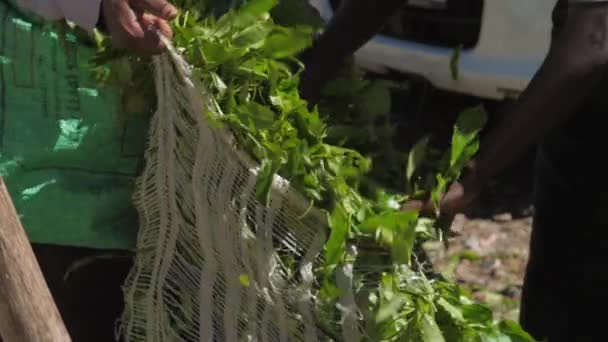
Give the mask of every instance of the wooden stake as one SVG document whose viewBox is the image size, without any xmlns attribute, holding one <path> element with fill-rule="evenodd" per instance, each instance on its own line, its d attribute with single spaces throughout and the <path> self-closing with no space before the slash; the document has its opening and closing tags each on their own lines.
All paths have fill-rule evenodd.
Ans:
<svg viewBox="0 0 608 342">
<path fill-rule="evenodd" d="M 2 178 L 0 176 L 0 335 L 4 342 L 70 342 L 71 340 L 45 281 L 32 249 Z"/>
</svg>

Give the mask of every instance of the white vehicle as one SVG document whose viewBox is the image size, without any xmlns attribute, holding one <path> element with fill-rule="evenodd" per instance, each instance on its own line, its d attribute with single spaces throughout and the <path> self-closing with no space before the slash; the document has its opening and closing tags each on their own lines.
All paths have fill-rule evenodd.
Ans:
<svg viewBox="0 0 608 342">
<path fill-rule="evenodd" d="M 552 10 L 557 0 L 410 0 L 408 5 L 401 10 L 382 31 L 358 51 L 355 56 L 360 65 L 374 72 L 383 73 L 390 71 L 421 76 L 437 88 L 493 100 L 501 100 L 515 96 L 523 90 L 540 66 L 549 48 Z M 318 9 L 324 19 L 328 21 L 343 0 L 310 0 L 311 4 Z M 457 67 L 459 77 L 455 80 L 452 75 L 451 62 L 454 51 L 460 44 L 462 48 Z M 379 7 L 383 0 L 377 0 Z"/>
</svg>

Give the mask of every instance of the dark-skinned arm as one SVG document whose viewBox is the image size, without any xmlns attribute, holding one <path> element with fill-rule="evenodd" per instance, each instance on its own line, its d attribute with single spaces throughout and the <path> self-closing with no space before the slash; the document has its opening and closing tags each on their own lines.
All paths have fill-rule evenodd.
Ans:
<svg viewBox="0 0 608 342">
<path fill-rule="evenodd" d="M 560 37 L 554 41 L 543 64 L 524 92 L 516 102 L 505 114 L 502 122 L 493 129 L 481 143 L 480 153 L 471 165 L 470 171 L 464 178 L 461 184 L 457 184 L 450 189 L 442 202 L 442 211 L 448 215 L 461 211 L 472 201 L 483 186 L 492 178 L 500 173 L 536 143 L 568 120 L 591 92 L 597 89 L 608 62 L 608 4 L 603 3 L 581 4 L 570 5 L 568 20 Z"/>
<path fill-rule="evenodd" d="M 310 49 L 303 53 L 301 57 L 307 68 L 302 77 L 300 88 L 302 96 L 313 104 L 318 101 L 321 89 L 332 76 L 334 71 L 349 57 L 380 31 L 393 14 L 405 4 L 406 0 L 384 0 L 380 1 L 362 0 L 345 0 L 344 4 L 334 15 L 322 34 L 318 38 Z"/>
</svg>

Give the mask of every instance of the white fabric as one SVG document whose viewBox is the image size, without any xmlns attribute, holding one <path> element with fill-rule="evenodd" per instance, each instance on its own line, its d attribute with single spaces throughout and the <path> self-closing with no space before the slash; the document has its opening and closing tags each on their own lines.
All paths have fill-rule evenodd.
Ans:
<svg viewBox="0 0 608 342">
<path fill-rule="evenodd" d="M 140 227 L 135 265 L 125 285 L 126 307 L 121 324 L 121 332 L 126 341 L 165 342 L 185 341 L 228 342 L 255 341 L 313 341 L 326 340 L 315 322 L 313 287 L 316 283 L 312 271 L 318 264 L 327 234 L 327 218 L 316 209 L 309 210 L 309 202 L 291 188 L 285 180 L 277 177 L 272 188 L 270 206 L 266 207 L 257 201 L 255 191 L 257 167 L 247 155 L 238 151 L 229 131 L 211 124 L 210 118 L 221 115 L 219 108 L 201 85 L 196 85 L 190 78 L 190 68 L 166 41 L 171 52 L 154 58 L 158 108 L 152 119 L 147 150 L 145 154 L 146 166 L 136 185 L 135 201 L 140 217 Z M 356 342 L 360 338 L 352 287 L 352 265 L 346 265 L 339 273 L 338 285 L 344 294 L 341 303 L 344 340 Z M 291 255 L 297 262 L 299 275 L 288 277 L 288 268 L 283 265 L 279 253 Z M 248 276 L 249 286 L 243 285 L 244 275 Z"/>
<path fill-rule="evenodd" d="M 101 0 L 18 0 L 18 5 L 39 15 L 50 21 L 66 19 L 86 30 L 90 31 L 94 29 L 99 19 Z"/>
</svg>

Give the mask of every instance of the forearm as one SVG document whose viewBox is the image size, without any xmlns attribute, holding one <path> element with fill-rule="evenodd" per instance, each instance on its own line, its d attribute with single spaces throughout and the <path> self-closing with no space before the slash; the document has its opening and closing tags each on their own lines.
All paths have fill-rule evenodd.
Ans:
<svg viewBox="0 0 608 342">
<path fill-rule="evenodd" d="M 566 122 L 589 93 L 596 89 L 601 79 L 608 56 L 608 40 L 607 36 L 608 22 L 608 6 L 603 5 L 579 5 L 571 7 L 571 14 L 562 35 L 553 45 L 544 63 L 525 91 L 506 114 L 502 122 L 488 134 L 486 139 L 482 141 L 479 155 L 473 163 L 474 179 L 478 186 L 495 176 L 546 135 Z"/>
<path fill-rule="evenodd" d="M 381 29 L 391 16 L 395 14 L 397 10 L 405 4 L 406 0 L 383 0 L 378 2 L 369 0 L 344 0 L 344 4 L 331 20 L 320 38 L 315 43 L 314 51 L 319 52 L 319 56 L 311 56 L 313 59 L 318 58 L 331 58 L 337 61 L 341 61 L 352 54 L 368 41 Z"/>
</svg>

